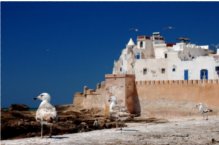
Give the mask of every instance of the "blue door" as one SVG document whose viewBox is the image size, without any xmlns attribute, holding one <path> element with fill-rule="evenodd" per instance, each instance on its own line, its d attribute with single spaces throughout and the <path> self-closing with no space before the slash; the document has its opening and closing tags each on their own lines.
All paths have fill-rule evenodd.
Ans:
<svg viewBox="0 0 219 145">
<path fill-rule="evenodd" d="M 206 79 L 204 80 L 208 80 L 208 70 L 206 69 L 202 69 L 200 72 L 200 79 L 202 80 Z"/>
<path fill-rule="evenodd" d="M 184 70 L 184 80 L 188 80 L 189 78 L 188 74 L 188 70 Z"/>
</svg>

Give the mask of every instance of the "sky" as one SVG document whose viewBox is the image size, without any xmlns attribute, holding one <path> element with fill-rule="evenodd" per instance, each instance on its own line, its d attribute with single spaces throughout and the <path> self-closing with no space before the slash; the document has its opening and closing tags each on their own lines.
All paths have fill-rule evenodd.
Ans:
<svg viewBox="0 0 219 145">
<path fill-rule="evenodd" d="M 55 105 L 66 104 L 71 104 L 75 93 L 82 91 L 85 85 L 95 90 L 97 84 L 104 80 L 105 74 L 112 74 L 113 62 L 118 59 L 122 50 L 126 45 L 131 36 L 135 42 L 138 35 L 150 35 L 154 32 L 160 32 L 165 38 L 166 42 L 177 42 L 178 37 L 186 37 L 190 38 L 192 43 L 203 45 L 219 45 L 219 2 L 1 2 L 1 107 L 7 107 L 11 104 L 25 104 L 31 107 L 37 107 L 40 103 L 32 99 L 43 92 L 48 92 L 52 97 L 51 103 Z"/>
</svg>

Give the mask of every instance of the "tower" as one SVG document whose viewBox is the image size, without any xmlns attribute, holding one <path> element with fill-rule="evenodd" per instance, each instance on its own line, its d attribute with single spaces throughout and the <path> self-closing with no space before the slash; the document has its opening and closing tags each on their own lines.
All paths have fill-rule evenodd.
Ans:
<svg viewBox="0 0 219 145">
<path fill-rule="evenodd" d="M 141 57 L 139 57 L 143 59 L 148 58 L 153 58 L 154 56 L 153 44 L 152 43 L 151 37 L 143 35 L 142 36 L 138 36 L 137 39 L 137 49 L 135 53 L 136 54 L 141 54 Z"/>
</svg>

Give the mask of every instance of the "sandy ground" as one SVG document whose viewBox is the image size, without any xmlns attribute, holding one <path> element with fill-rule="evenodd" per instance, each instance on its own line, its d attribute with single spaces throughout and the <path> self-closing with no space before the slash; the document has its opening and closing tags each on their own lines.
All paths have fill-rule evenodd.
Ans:
<svg viewBox="0 0 219 145">
<path fill-rule="evenodd" d="M 179 144 L 186 145 L 202 145 L 219 144 L 219 116 L 210 116 L 208 120 L 204 120 L 200 117 L 196 118 L 193 117 L 181 119 L 172 119 L 165 123 L 127 123 L 128 127 L 124 128 L 123 127 L 123 131 L 116 129 L 107 129 L 81 133 L 58 135 L 51 138 L 46 137 L 42 139 L 38 137 L 21 139 L 9 140 L 5 140 L 1 141 L 1 145 L 59 145 L 100 145 L 104 144 L 109 145 L 120 145 L 118 144 L 126 145 L 130 144 L 131 145 L 175 145 Z"/>
</svg>

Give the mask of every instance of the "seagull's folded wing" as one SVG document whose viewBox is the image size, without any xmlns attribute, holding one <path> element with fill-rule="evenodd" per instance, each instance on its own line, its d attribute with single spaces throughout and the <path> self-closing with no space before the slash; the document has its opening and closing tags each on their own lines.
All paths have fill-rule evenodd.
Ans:
<svg viewBox="0 0 219 145">
<path fill-rule="evenodd" d="M 37 121 L 38 119 L 50 122 L 56 119 L 57 115 L 57 113 L 55 107 L 54 108 L 51 104 L 47 103 L 48 104 L 45 104 L 39 108 L 38 109 L 36 113 L 36 117 Z"/>
</svg>

